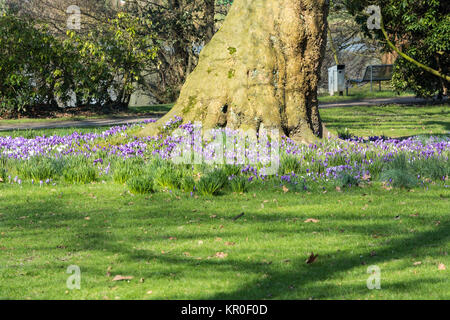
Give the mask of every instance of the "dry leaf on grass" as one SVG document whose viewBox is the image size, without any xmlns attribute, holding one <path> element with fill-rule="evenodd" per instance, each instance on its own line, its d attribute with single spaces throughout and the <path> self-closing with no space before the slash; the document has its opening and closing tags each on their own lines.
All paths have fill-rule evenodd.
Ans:
<svg viewBox="0 0 450 320">
<path fill-rule="evenodd" d="M 310 218 L 306 220 L 305 219 L 304 223 L 311 223 L 309 222 L 316 223 L 317 223 L 321 220 Z"/>
<path fill-rule="evenodd" d="M 228 255 L 227 253 L 221 252 L 217 252 L 215 255 L 215 257 L 222 259 L 227 257 Z"/>
<path fill-rule="evenodd" d="M 125 276 L 117 275 L 111 280 L 114 281 L 119 281 L 130 280 L 134 278 L 133 276 Z"/>
<path fill-rule="evenodd" d="M 314 255 L 313 251 L 310 256 L 306 261 L 306 264 L 311 264 L 315 262 L 318 256 L 318 254 L 316 255 Z"/>
<path fill-rule="evenodd" d="M 423 263 L 420 261 L 415 262 L 412 264 L 415 266 L 420 265 Z"/>
</svg>

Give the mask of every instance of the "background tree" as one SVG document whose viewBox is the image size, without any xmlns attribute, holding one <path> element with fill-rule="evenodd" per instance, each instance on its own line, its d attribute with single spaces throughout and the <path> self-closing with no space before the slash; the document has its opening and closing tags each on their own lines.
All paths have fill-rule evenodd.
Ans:
<svg viewBox="0 0 450 320">
<path fill-rule="evenodd" d="M 234 2 L 221 28 L 206 47 L 202 50 L 199 63 L 193 73 L 189 75 L 176 104 L 170 112 L 157 123 L 144 129 L 141 135 L 153 135 L 167 120 L 176 115 L 181 117 L 186 121 L 202 121 L 204 129 L 223 127 L 248 130 L 275 129 L 298 141 L 311 141 L 323 135 L 323 128 L 318 109 L 317 90 L 321 65 L 326 43 L 327 19 L 329 0 L 239 0 Z"/>
<path fill-rule="evenodd" d="M 441 75 L 448 75 L 450 67 L 450 20 L 450 3 L 445 0 L 370 0 L 358 1 L 348 0 L 346 4 L 350 12 L 356 16 L 357 20 L 368 35 L 377 37 L 384 45 L 386 51 L 392 51 L 392 47 L 388 43 L 380 30 L 367 30 L 367 16 L 363 10 L 369 5 L 378 5 L 381 9 L 385 29 L 387 36 L 394 45 L 402 52 L 427 68 L 421 67 L 407 59 L 400 57 L 396 60 L 392 84 L 397 91 L 413 90 L 418 96 L 430 97 L 436 94 L 441 96 L 448 94 L 448 81 L 426 69 L 437 70 Z"/>
<path fill-rule="evenodd" d="M 209 42 L 215 32 L 215 0 L 141 0 L 139 1 L 127 1 L 125 9 L 130 14 L 148 19 L 153 22 L 151 32 L 156 34 L 160 48 L 157 58 L 158 65 L 147 65 L 148 80 L 143 90 L 150 92 L 158 102 L 172 102 L 176 100 L 182 85 L 185 81 L 188 74 L 190 74 L 197 64 L 199 52 L 204 45 Z"/>
<path fill-rule="evenodd" d="M 321 79 L 319 87 L 325 91 L 328 91 L 328 68 L 334 65 L 343 64 L 346 66 L 346 76 L 353 79 L 361 77 L 367 65 L 380 63 L 382 59 L 382 48 L 377 39 L 366 36 L 360 26 L 356 21 L 354 16 L 348 11 L 345 5 L 345 0 L 335 0 L 330 2 L 330 12 L 328 18 L 328 41 L 321 73 Z"/>
<path fill-rule="evenodd" d="M 135 89 L 135 83 L 142 81 L 145 66 L 154 63 L 157 51 L 154 36 L 151 32 L 151 20 L 135 17 L 122 12 L 102 23 L 97 23 L 96 28 L 83 30 L 71 30 L 63 34 L 54 25 L 50 26 L 43 20 L 29 19 L 31 12 L 24 12 L 20 6 L 8 7 L 7 12 L 0 17 L 0 113 L 15 114 L 29 109 L 41 111 L 57 108 L 57 104 L 94 108 L 98 111 L 127 107 L 132 93 Z"/>
<path fill-rule="evenodd" d="M 56 36 L 65 37 L 68 16 L 67 9 L 70 5 L 77 5 L 81 10 L 81 29 L 77 30 L 77 34 L 88 34 L 101 29 L 107 29 L 110 21 L 116 17 L 119 12 L 124 12 L 135 17 L 140 21 L 153 21 L 150 26 L 144 24 L 137 36 L 144 37 L 148 34 L 154 35 L 160 49 L 154 62 L 145 65 L 145 75 L 135 85 L 152 98 L 155 103 L 169 103 L 175 101 L 187 76 L 194 68 L 198 61 L 198 54 L 201 49 L 211 38 L 216 31 L 215 22 L 215 0 L 128 0 L 124 1 L 116 0 L 31 0 L 26 3 L 19 0 L 8 0 L 22 16 L 47 25 Z"/>
</svg>

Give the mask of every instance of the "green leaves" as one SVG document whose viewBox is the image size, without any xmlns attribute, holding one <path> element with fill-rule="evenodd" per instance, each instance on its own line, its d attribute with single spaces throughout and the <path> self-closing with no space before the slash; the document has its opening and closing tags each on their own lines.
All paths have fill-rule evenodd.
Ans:
<svg viewBox="0 0 450 320">
<path fill-rule="evenodd" d="M 101 106 L 114 104 L 127 105 L 131 95 L 143 78 L 142 73 L 148 66 L 154 63 L 158 49 L 153 33 L 147 29 L 151 22 L 144 18 L 136 18 L 124 13 L 120 13 L 108 23 L 100 23 L 97 28 L 86 34 L 78 33 L 72 30 L 66 32 L 66 38 L 57 37 L 44 27 L 36 28 L 35 21 L 28 21 L 12 15 L 0 16 L 0 113 L 17 113 L 25 108 L 46 105 L 55 105 L 56 101 L 66 104 L 76 99 L 76 105 L 96 105 Z"/>
<path fill-rule="evenodd" d="M 427 1 L 405 0 L 353 1 L 347 1 L 347 7 L 352 14 L 357 15 L 356 19 L 367 34 L 378 37 L 384 44 L 387 51 L 392 50 L 380 32 L 369 32 L 366 27 L 367 18 L 363 13 L 363 9 L 370 4 L 374 4 L 380 6 L 387 35 L 397 48 L 410 57 L 428 68 L 422 68 L 401 57 L 397 59 L 392 83 L 396 91 L 405 91 L 412 90 L 420 97 L 431 97 L 438 93 L 443 93 L 445 84 L 431 69 L 447 75 L 450 68 L 450 36 L 450 14 L 446 0 L 433 0 Z"/>
</svg>

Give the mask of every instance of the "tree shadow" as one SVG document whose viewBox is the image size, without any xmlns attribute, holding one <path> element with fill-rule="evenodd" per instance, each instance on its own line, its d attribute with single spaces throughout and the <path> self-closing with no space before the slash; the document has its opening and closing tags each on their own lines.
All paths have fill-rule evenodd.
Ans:
<svg viewBox="0 0 450 320">
<path fill-rule="evenodd" d="M 307 299 L 311 297 L 321 299 L 334 299 L 343 297 L 345 291 L 363 295 L 367 293 L 365 281 L 358 285 L 345 283 L 338 287 L 326 281 L 346 274 L 355 268 L 361 267 L 361 259 L 358 252 L 343 251 L 338 254 L 331 250 L 319 252 L 319 260 L 307 266 L 303 253 L 299 253 L 299 257 L 288 262 L 288 267 L 282 268 L 273 267 L 260 261 L 248 261 L 235 259 L 231 256 L 225 259 L 210 259 L 196 260 L 192 258 L 165 254 L 149 249 L 134 250 L 133 245 L 146 240 L 136 235 L 131 235 L 125 244 L 120 238 L 97 229 L 86 229 L 78 223 L 83 219 L 82 215 L 64 204 L 48 197 L 48 201 L 42 203 L 36 200 L 16 203 L 14 217 L 1 217 L 1 222 L 4 227 L 13 228 L 20 224 L 22 229 L 28 232 L 39 232 L 44 234 L 55 227 L 62 228 L 71 226 L 72 230 L 64 241 L 69 251 L 87 250 L 120 254 L 127 264 L 157 259 L 161 263 L 176 269 L 179 277 L 184 277 L 183 270 L 176 267 L 199 268 L 216 272 L 227 272 L 231 270 L 235 273 L 268 275 L 251 281 L 244 281 L 239 287 L 227 292 L 219 292 L 201 297 L 205 299 Z M 393 240 L 377 250 L 376 256 L 370 258 L 370 264 L 375 265 L 410 256 L 419 248 L 447 245 L 450 239 L 450 221 L 444 221 L 432 231 L 412 233 L 400 239 Z M 298 218 L 301 223 L 309 213 L 296 213 L 293 207 L 288 213 L 278 214 L 260 214 L 255 211 L 248 211 L 247 216 L 257 216 L 248 222 L 259 226 L 257 232 L 266 233 L 285 233 L 287 239 L 299 231 L 286 224 L 281 225 L 287 215 L 291 218 Z M 336 209 L 333 224 L 344 225 L 346 234 L 369 235 L 375 230 L 380 233 L 391 233 L 392 224 L 385 221 L 392 218 L 392 214 L 386 213 L 372 217 L 370 226 L 364 225 L 363 221 L 353 224 L 354 217 L 348 216 Z M 40 224 L 18 222 L 18 217 L 28 214 L 31 206 L 34 214 L 47 214 L 51 212 L 60 212 L 56 219 L 52 217 Z M 163 219 L 168 215 L 159 211 L 152 211 L 150 215 L 134 214 L 129 217 L 136 228 L 147 224 L 151 219 Z M 401 283 L 389 283 L 389 289 L 404 292 L 412 290 L 422 282 L 436 283 L 438 279 L 429 278 Z M 180 207 L 171 213 L 173 219 L 166 219 L 167 227 L 176 227 L 187 213 Z M 211 231 L 194 235 L 177 235 L 178 241 L 193 240 L 200 237 L 206 239 L 213 238 L 217 235 Z M 156 273 L 144 270 L 142 275 L 149 279 L 171 277 L 171 268 Z M 318 233 L 329 232 L 329 225 L 314 225 L 313 230 Z M 242 237 L 238 230 L 222 232 L 221 237 Z M 105 267 L 91 267 L 88 271 L 100 275 L 105 274 Z M 222 207 L 218 212 L 228 219 L 231 215 Z M 233 223 L 229 220 L 219 221 L 210 223 L 215 225 Z M 158 235 L 158 239 L 169 237 L 169 232 Z M 40 249 L 51 251 L 55 247 L 49 246 Z M 126 229 L 130 226 L 114 226 L 116 230 L 121 228 Z M 427 197 L 421 196 L 422 201 L 430 201 Z M 113 211 L 110 216 L 118 213 Z M 77 247 L 71 246 L 77 242 Z"/>
</svg>

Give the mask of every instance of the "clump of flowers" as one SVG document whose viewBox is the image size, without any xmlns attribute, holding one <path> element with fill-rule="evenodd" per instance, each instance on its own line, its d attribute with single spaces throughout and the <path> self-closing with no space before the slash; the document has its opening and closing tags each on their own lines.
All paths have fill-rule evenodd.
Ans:
<svg viewBox="0 0 450 320">
<path fill-rule="evenodd" d="M 182 129 L 191 135 L 198 129 L 193 123 L 182 123 L 182 118 L 176 116 L 164 125 L 162 134 L 158 136 L 139 138 L 133 135 L 141 126 L 155 120 L 149 120 L 142 123 L 113 127 L 100 133 L 74 133 L 62 136 L 37 136 L 33 138 L 16 137 L 0 137 L 0 183 L 21 184 L 28 182 L 41 187 L 56 180 L 63 180 L 67 183 L 88 183 L 101 179 L 129 185 L 136 193 L 151 192 L 157 187 L 163 190 L 179 189 L 187 192 L 214 195 L 226 187 L 237 193 L 246 192 L 253 182 L 268 183 L 274 180 L 276 185 L 285 186 L 290 190 L 303 191 L 309 189 L 311 184 L 330 183 L 343 187 L 356 186 L 364 182 L 383 181 L 394 186 L 405 186 L 409 187 L 429 181 L 447 181 L 450 173 L 449 157 L 450 151 L 450 138 L 426 138 L 390 139 L 386 137 L 370 137 L 366 139 L 352 136 L 341 139 L 335 138 L 308 145 L 298 144 L 284 136 L 279 143 L 280 153 L 276 159 L 280 161 L 279 174 L 268 174 L 267 167 L 263 162 L 269 162 L 263 151 L 275 142 L 270 141 L 255 148 L 248 142 L 242 143 L 240 147 L 226 151 L 222 164 L 217 162 L 217 153 L 213 146 L 197 141 L 190 136 L 192 146 L 191 165 L 173 163 L 173 157 L 183 141 L 181 137 L 169 134 L 176 129 Z M 236 142 L 236 131 L 225 128 L 215 130 L 214 135 Z M 243 157 L 252 160 L 251 164 L 233 164 Z M 143 182 L 138 176 L 152 177 Z"/>
</svg>

